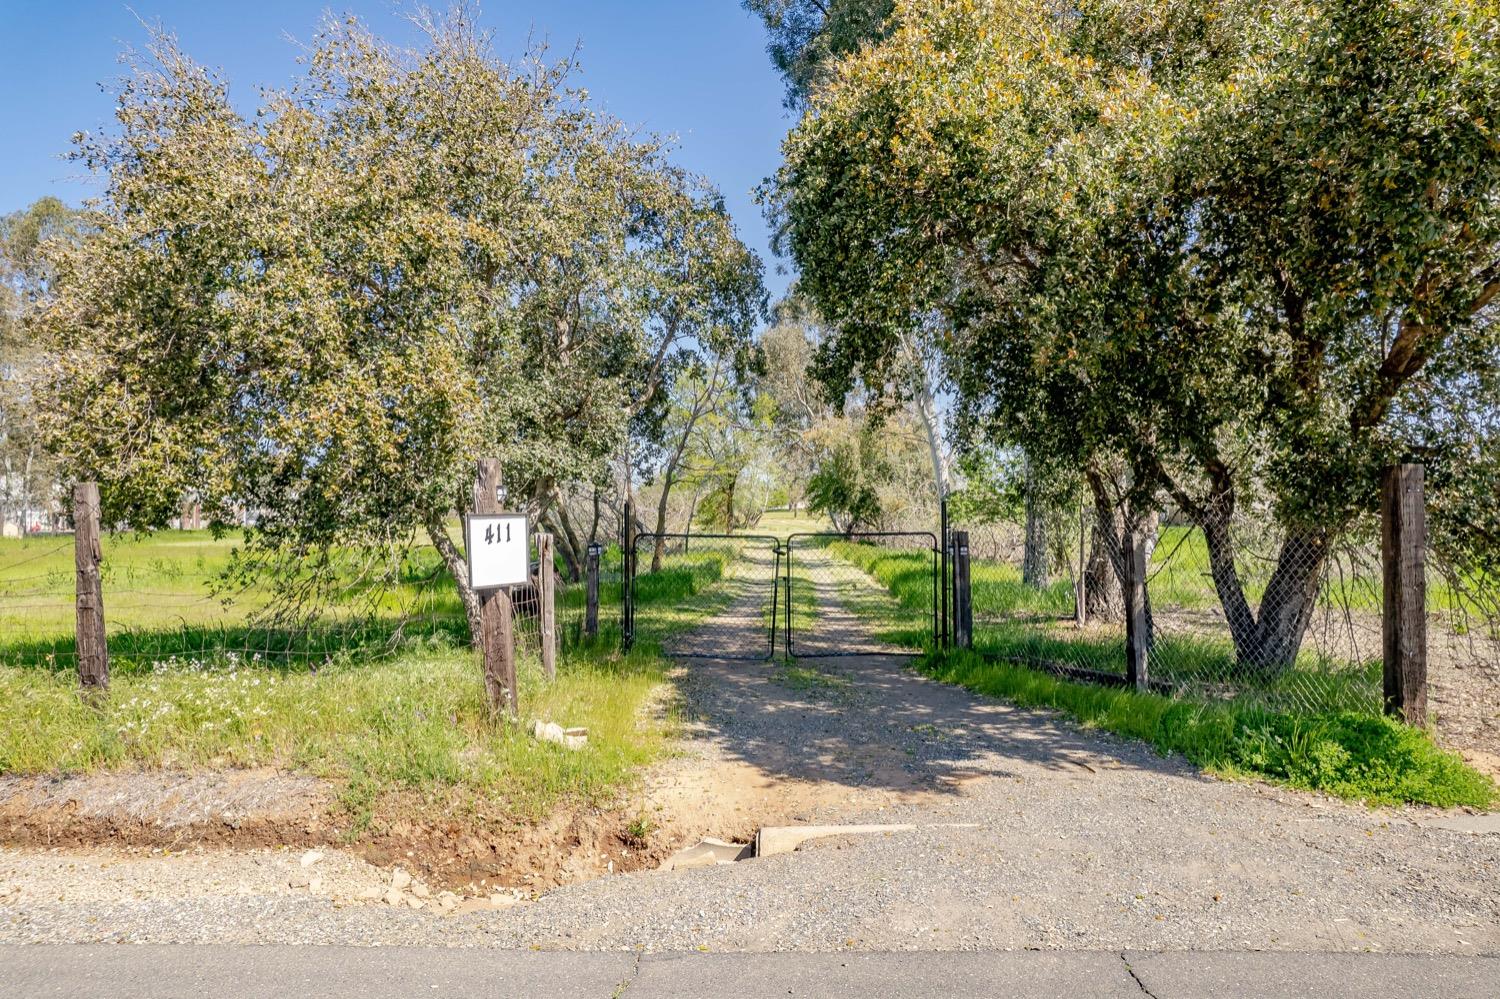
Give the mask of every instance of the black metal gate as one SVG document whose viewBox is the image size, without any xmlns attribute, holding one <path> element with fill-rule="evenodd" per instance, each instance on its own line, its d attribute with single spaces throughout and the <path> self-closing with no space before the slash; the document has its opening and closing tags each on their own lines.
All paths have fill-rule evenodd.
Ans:
<svg viewBox="0 0 1500 999">
<path fill-rule="evenodd" d="M 626 540 L 622 625 L 624 648 L 646 640 L 675 655 L 724 659 L 763 660 L 776 655 L 780 624 L 780 595 L 785 553 L 781 539 L 767 535 L 662 533 L 639 533 Z"/>
<path fill-rule="evenodd" d="M 932 532 L 868 532 L 851 534 L 829 533 L 793 533 L 786 542 L 785 603 L 784 615 L 787 656 L 808 657 L 905 653 L 915 654 L 940 640 L 940 545 Z M 875 563 L 886 561 L 898 593 L 876 579 L 857 563 L 830 548 L 838 544 L 860 546 L 846 554 Z"/>
</svg>

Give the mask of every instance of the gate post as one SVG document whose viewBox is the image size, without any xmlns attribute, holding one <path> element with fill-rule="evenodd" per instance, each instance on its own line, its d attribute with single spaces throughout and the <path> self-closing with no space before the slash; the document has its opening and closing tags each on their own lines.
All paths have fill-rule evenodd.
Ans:
<svg viewBox="0 0 1500 999">
<path fill-rule="evenodd" d="M 1427 653 L 1425 603 L 1425 561 L 1426 535 L 1424 466 L 1420 464 L 1399 464 L 1386 470 L 1382 491 L 1383 627 L 1383 687 L 1385 712 L 1413 726 L 1425 726 L 1427 719 Z"/>
<path fill-rule="evenodd" d="M 635 541 L 634 504 L 632 499 L 626 499 L 624 506 L 624 523 L 622 531 L 622 650 L 629 652 L 633 643 L 635 558 Z"/>
<path fill-rule="evenodd" d="M 954 555 L 954 643 L 957 647 L 967 649 L 972 648 L 973 642 L 972 608 L 970 577 L 970 558 L 969 537 L 967 531 L 957 531 L 953 533 Z"/>
<path fill-rule="evenodd" d="M 601 547 L 597 542 L 590 542 L 586 550 L 586 597 L 585 634 L 588 639 L 596 639 L 598 634 L 599 586 Z"/>
</svg>

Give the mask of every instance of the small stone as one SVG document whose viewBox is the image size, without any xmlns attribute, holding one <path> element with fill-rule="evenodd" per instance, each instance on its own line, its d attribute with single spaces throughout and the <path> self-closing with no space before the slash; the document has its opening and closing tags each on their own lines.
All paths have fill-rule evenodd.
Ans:
<svg viewBox="0 0 1500 999">
<path fill-rule="evenodd" d="M 310 878 L 306 873 L 295 873 L 288 878 L 288 886 L 295 889 L 308 887 L 310 883 Z"/>
<path fill-rule="evenodd" d="M 311 894 L 319 894 L 322 889 L 322 879 L 317 877 L 312 877 L 308 887 Z"/>
<path fill-rule="evenodd" d="M 408 897 L 406 900 L 411 909 L 422 909 L 425 903 L 421 899 L 414 897 Z"/>
<path fill-rule="evenodd" d="M 324 854 L 317 850 L 309 850 L 300 857 L 300 865 L 305 868 L 313 865 L 319 862 L 323 858 Z"/>
<path fill-rule="evenodd" d="M 419 882 L 413 885 L 410 892 L 417 897 L 422 899 L 426 899 L 430 897 L 430 892 L 428 888 L 425 884 Z"/>
<path fill-rule="evenodd" d="M 514 896 L 506 894 L 495 894 L 490 897 L 490 905 L 494 908 L 507 908 L 518 904 L 518 900 Z"/>
<path fill-rule="evenodd" d="M 401 905 L 403 897 L 400 891 L 394 888 L 390 888 L 385 892 L 384 899 L 387 905 L 394 907 Z"/>
<path fill-rule="evenodd" d="M 383 891 L 379 886 L 371 886 L 360 891 L 357 896 L 360 900 L 377 900 L 381 898 Z"/>
<path fill-rule="evenodd" d="M 412 883 L 412 876 L 401 868 L 397 868 L 392 874 L 391 883 L 391 887 L 398 891 L 405 889 Z"/>
</svg>

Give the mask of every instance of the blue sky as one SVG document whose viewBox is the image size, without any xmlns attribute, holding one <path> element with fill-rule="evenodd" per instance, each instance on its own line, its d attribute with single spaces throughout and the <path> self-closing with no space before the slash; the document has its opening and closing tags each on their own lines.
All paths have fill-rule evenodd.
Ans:
<svg viewBox="0 0 1500 999">
<path fill-rule="evenodd" d="M 484 22 L 494 30 L 502 54 L 519 54 L 530 36 L 548 41 L 559 55 L 581 44 L 582 83 L 605 109 L 631 124 L 679 137 L 677 161 L 720 186 L 744 238 L 765 257 L 772 294 L 780 295 L 787 281 L 769 254 L 767 230 L 751 190 L 777 167 L 781 139 L 792 123 L 781 105 L 782 86 L 765 55 L 763 29 L 735 0 L 489 0 L 482 5 Z M 399 12 L 407 8 L 387 0 L 355 0 L 333 3 L 305 0 L 0 0 L 0 180 L 0 213 L 15 210 L 48 193 L 75 204 L 96 190 L 79 166 L 62 160 L 74 131 L 107 128 L 111 122 L 112 97 L 99 86 L 120 76 L 119 53 L 127 46 L 142 46 L 146 35 L 138 19 L 157 21 L 176 33 L 185 50 L 199 61 L 225 71 L 240 107 L 250 107 L 261 85 L 282 85 L 296 73 L 294 40 L 309 40 L 324 10 L 356 13 L 390 38 L 412 37 Z"/>
</svg>

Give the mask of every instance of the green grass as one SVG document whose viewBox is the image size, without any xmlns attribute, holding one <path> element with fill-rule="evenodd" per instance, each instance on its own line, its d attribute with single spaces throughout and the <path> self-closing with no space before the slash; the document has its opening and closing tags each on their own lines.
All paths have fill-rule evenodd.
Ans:
<svg viewBox="0 0 1500 999">
<path fill-rule="evenodd" d="M 1314 648 L 1304 648 L 1293 667 L 1273 677 L 1249 681 L 1240 668 L 1228 634 L 1202 635 L 1177 631 L 1158 634 L 1151 657 L 1151 676 L 1172 683 L 1183 695 L 1214 699 L 1239 699 L 1300 713 L 1378 710 L 1381 668 L 1379 660 L 1347 661 L 1324 655 Z M 1024 586 L 1018 569 L 1005 563 L 975 560 L 971 567 L 971 591 L 974 608 L 974 648 L 990 656 L 1023 665 L 1059 665 L 1119 675 L 1124 673 L 1125 651 L 1123 628 L 1117 624 L 1095 624 L 1080 630 L 1072 623 L 1073 597 L 1070 584 L 1063 580 L 1041 589 Z M 932 600 L 930 555 L 859 543 L 833 542 L 828 551 L 860 568 L 894 595 L 904 614 L 893 617 L 886 611 L 865 616 L 881 623 L 883 639 L 919 646 L 930 631 Z M 1153 602 L 1162 599 L 1153 588 Z"/>
<path fill-rule="evenodd" d="M 283 656 L 252 651 L 270 636 L 247 623 L 257 601 L 264 606 L 268 592 L 226 607 L 213 600 L 200 607 L 180 599 L 206 590 L 209 578 L 226 564 L 232 543 L 178 533 L 150 539 L 110 539 L 105 552 L 114 582 L 106 585 L 106 604 L 129 585 L 161 594 L 175 613 L 117 618 L 111 630 L 111 686 L 108 696 L 93 705 L 78 697 L 71 638 L 55 632 L 71 626 L 71 597 L 65 624 L 35 614 L 0 637 L 0 773 L 67 774 L 129 769 L 278 767 L 336 781 L 347 809 L 360 820 L 385 791 L 411 790 L 426 798 L 483 800 L 518 816 L 539 816 L 564 799 L 598 806 L 613 799 L 643 765 L 662 752 L 669 719 L 647 717 L 643 707 L 662 688 L 668 667 L 657 644 L 662 634 L 691 627 L 712 609 L 730 557 L 725 551 L 670 557 L 660 573 L 642 575 L 636 592 L 643 613 L 665 620 L 667 627 L 623 656 L 619 649 L 620 584 L 601 586 L 600 636 L 592 642 L 578 638 L 584 589 L 566 586 L 558 595 L 563 644 L 556 682 L 544 682 L 534 653 L 520 642 L 520 726 L 493 719 L 453 586 L 420 570 L 408 590 L 430 592 L 432 613 L 419 627 L 403 626 L 400 601 L 378 605 L 362 636 L 346 627 L 281 636 L 294 644 Z M 71 588 L 71 555 L 50 544 L 12 543 L 0 551 L 0 587 Z M 575 752 L 531 738 L 524 723 L 534 717 L 589 729 L 588 747 Z"/>
<path fill-rule="evenodd" d="M 1375 805 L 1408 803 L 1488 809 L 1497 803 L 1497 788 L 1489 779 L 1470 768 L 1457 755 L 1437 748 L 1426 734 L 1379 716 L 1340 712 L 1314 717 L 1288 715 L 1245 704 L 1195 702 L 1115 688 L 1077 683 L 966 651 L 927 655 L 918 667 L 937 679 L 1022 705 L 1057 709 L 1085 725 L 1149 743 L 1163 754 L 1178 753 L 1198 766 L 1226 776 L 1259 778 Z"/>
</svg>

